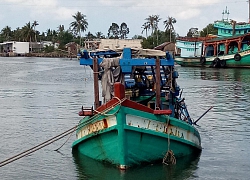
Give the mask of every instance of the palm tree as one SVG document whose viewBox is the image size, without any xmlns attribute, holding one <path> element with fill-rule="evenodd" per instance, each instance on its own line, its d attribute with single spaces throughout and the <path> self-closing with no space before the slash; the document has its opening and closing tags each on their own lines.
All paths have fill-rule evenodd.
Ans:
<svg viewBox="0 0 250 180">
<path fill-rule="evenodd" d="M 31 42 L 32 38 L 32 37 L 34 33 L 32 26 L 30 22 L 26 23 L 26 25 L 22 27 L 22 35 L 24 39 L 24 41 L 29 42 Z"/>
<path fill-rule="evenodd" d="M 22 36 L 22 30 L 18 27 L 19 28 L 15 28 L 17 29 L 13 31 L 13 37 L 15 41 L 21 41 L 21 38 L 23 41 Z"/>
<path fill-rule="evenodd" d="M 7 26 L 1 30 L 1 35 L 6 39 L 4 40 L 9 41 L 11 37 L 12 31 L 11 32 L 11 27 Z"/>
<path fill-rule="evenodd" d="M 58 33 L 65 31 L 64 30 L 64 25 L 59 25 L 58 28 Z"/>
<path fill-rule="evenodd" d="M 151 35 L 153 38 L 154 39 L 154 32 L 156 32 L 157 38 L 157 45 L 158 43 L 158 35 L 157 31 L 158 27 L 158 24 L 161 19 L 160 17 L 159 19 L 159 15 L 150 15 L 149 17 L 145 19 L 147 21 L 145 25 L 147 25 L 146 27 L 149 29 L 151 29 Z M 153 41 L 154 44 L 154 40 Z"/>
<path fill-rule="evenodd" d="M 173 29 L 174 31 L 174 27 L 173 24 L 175 24 L 177 22 L 175 18 L 171 17 L 168 16 L 168 19 L 163 22 L 163 23 L 165 26 L 166 31 L 169 30 L 170 32 L 170 43 L 171 41 L 171 34 Z"/>
<path fill-rule="evenodd" d="M 157 46 L 158 44 L 158 24 L 161 19 L 159 16 L 160 15 L 155 15 L 154 18 L 154 29 L 156 33 L 157 39 Z"/>
<path fill-rule="evenodd" d="M 84 15 L 80 12 L 79 11 L 74 15 L 71 16 L 76 20 L 70 23 L 70 28 L 72 28 L 71 31 L 72 29 L 73 33 L 78 34 L 80 38 L 80 47 L 81 45 L 81 31 L 83 32 L 87 30 L 88 24 L 87 20 L 85 19 L 86 15 Z"/>
<path fill-rule="evenodd" d="M 153 35 L 154 28 L 155 22 L 155 15 L 150 15 L 149 17 L 144 20 L 148 21 L 146 22 L 147 24 L 147 28 L 150 29 L 151 29 L 151 35 Z"/>
<path fill-rule="evenodd" d="M 89 32 L 85 35 L 88 40 L 92 40 L 96 37 L 90 32 Z"/>
<path fill-rule="evenodd" d="M 22 35 L 25 41 L 28 41 L 31 45 L 32 38 L 34 34 L 34 31 L 32 26 L 30 22 L 29 22 L 27 23 L 26 24 L 26 25 L 22 27 Z M 31 46 L 31 50 L 32 52 L 32 48 Z"/>
<path fill-rule="evenodd" d="M 149 24 L 150 23 L 146 22 L 142 25 L 141 29 L 142 27 L 143 29 L 141 33 L 143 34 L 143 33 L 145 29 L 146 35 L 147 38 L 147 32 L 149 29 Z"/>
<path fill-rule="evenodd" d="M 35 29 L 38 24 L 39 26 L 38 21 L 35 20 L 32 24 L 33 29 L 34 27 L 35 37 L 35 42 L 37 42 L 36 33 L 36 29 Z"/>
<path fill-rule="evenodd" d="M 105 38 L 102 32 L 97 32 L 96 34 L 96 38 L 101 39 L 101 38 Z"/>
</svg>

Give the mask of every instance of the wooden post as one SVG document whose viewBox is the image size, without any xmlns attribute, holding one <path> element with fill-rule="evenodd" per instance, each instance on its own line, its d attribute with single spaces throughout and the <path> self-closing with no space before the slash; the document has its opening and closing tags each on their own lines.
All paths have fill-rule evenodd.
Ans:
<svg viewBox="0 0 250 180">
<path fill-rule="evenodd" d="M 160 108 L 160 104 L 161 92 L 160 82 L 161 82 L 160 65 L 160 60 L 158 56 L 156 59 L 156 63 L 155 61 L 156 65 L 156 102 L 155 106 L 156 108 Z"/>
<path fill-rule="evenodd" d="M 229 44 L 226 40 L 225 47 L 225 54 L 228 54 L 229 50 L 228 46 Z"/>
<path fill-rule="evenodd" d="M 99 106 L 99 89 L 98 76 L 98 72 L 99 74 L 98 69 L 98 60 L 95 56 L 93 59 L 93 72 L 94 76 L 93 74 L 94 78 L 94 94 L 95 100 L 94 105 L 96 110 Z"/>
<path fill-rule="evenodd" d="M 238 43 L 239 41 L 238 46 L 238 53 L 241 49 L 242 39 L 244 38 L 239 38 Z"/>
</svg>

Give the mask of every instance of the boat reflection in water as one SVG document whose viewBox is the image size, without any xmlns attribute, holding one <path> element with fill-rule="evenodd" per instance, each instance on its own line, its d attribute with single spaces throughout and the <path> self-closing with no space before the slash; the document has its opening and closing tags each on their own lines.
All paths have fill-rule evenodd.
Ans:
<svg viewBox="0 0 250 180">
<path fill-rule="evenodd" d="M 146 166 L 138 166 L 138 167 L 125 170 L 120 170 L 108 163 L 105 163 L 94 160 L 82 154 L 78 150 L 73 150 L 72 153 L 74 162 L 76 166 L 76 169 L 79 179 L 89 179 L 116 180 L 120 179 L 125 180 L 137 179 L 135 180 L 167 179 L 171 179 L 180 180 L 189 178 L 195 176 L 195 173 L 198 167 L 198 163 L 200 158 L 200 154 L 195 156 L 186 156 L 175 160 L 177 161 L 175 165 L 165 165 L 160 162 L 155 164 L 151 164 Z"/>
<path fill-rule="evenodd" d="M 236 82 L 249 83 L 250 81 L 250 76 L 249 69 L 245 68 L 227 68 L 223 69 L 207 68 L 192 67 L 186 68 L 178 66 L 176 68 L 179 73 L 181 78 L 183 77 L 187 77 L 187 75 L 189 79 L 195 79 L 199 80 L 199 79 L 203 80 L 220 81 L 231 81 Z"/>
</svg>

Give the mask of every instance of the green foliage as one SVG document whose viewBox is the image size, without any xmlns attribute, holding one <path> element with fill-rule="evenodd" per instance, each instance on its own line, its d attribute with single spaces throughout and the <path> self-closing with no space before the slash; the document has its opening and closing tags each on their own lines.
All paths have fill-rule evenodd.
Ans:
<svg viewBox="0 0 250 180">
<path fill-rule="evenodd" d="M 49 29 L 45 32 L 39 32 L 34 29 L 39 25 L 37 21 L 29 22 L 25 24 L 22 28 L 16 28 L 16 30 L 12 30 L 8 25 L 0 31 L 0 42 L 7 41 L 52 41 L 53 43 L 58 42 L 59 44 L 59 48 L 64 49 L 65 45 L 70 42 L 74 42 L 78 44 L 83 44 L 84 40 L 89 39 L 104 39 L 105 37 L 102 32 L 98 32 L 94 33 L 89 32 L 83 37 L 81 37 L 81 32 L 87 31 L 88 23 L 85 16 L 78 11 L 73 17 L 75 21 L 71 22 L 70 26 L 70 30 L 65 30 L 64 25 L 59 25 L 57 30 Z M 168 16 L 166 20 L 163 21 L 164 27 L 164 31 L 162 31 L 157 27 L 161 19 L 158 15 L 152 15 L 147 17 L 145 22 L 142 26 L 142 33 L 146 33 L 146 38 L 141 35 L 136 35 L 131 38 L 134 39 L 143 39 L 142 46 L 144 48 L 153 48 L 165 42 L 175 42 L 175 39 L 178 34 L 176 34 L 174 28 L 174 24 L 177 22 L 175 18 Z M 130 32 L 127 25 L 124 21 L 120 26 L 116 23 L 112 23 L 108 30 L 108 38 L 113 39 L 125 39 Z M 205 36 L 208 34 L 217 34 L 217 29 L 214 28 L 213 24 L 209 24 L 204 28 L 200 32 L 200 36 Z M 193 33 L 189 30 L 186 36 L 193 36 Z M 46 51 L 50 51 L 54 48 L 50 47 L 46 47 Z M 150 36 L 147 34 L 150 29 Z"/>
<path fill-rule="evenodd" d="M 168 30 L 164 31 L 161 31 L 155 32 L 155 34 L 152 35 L 154 36 L 148 36 L 147 38 L 143 38 L 142 47 L 145 48 L 152 49 L 159 45 L 164 43 L 166 42 L 170 42 L 170 31 L 172 30 Z M 172 40 L 176 38 L 177 35 L 173 32 L 171 32 L 171 36 Z M 157 39 L 155 39 L 155 35 L 157 33 L 158 35 L 158 42 Z"/>
<path fill-rule="evenodd" d="M 126 39 L 127 38 L 127 34 L 129 34 L 129 28 L 128 28 L 126 23 L 123 22 L 120 26 L 120 33 L 121 39 Z"/>
<path fill-rule="evenodd" d="M 68 43 L 74 41 L 75 43 L 76 39 L 74 39 L 73 34 L 68 31 L 63 31 L 65 32 L 61 32 L 60 37 L 58 37 L 58 41 L 60 45 L 59 46 L 60 49 L 64 49 L 64 46 Z M 80 41 L 79 39 L 76 41 Z M 79 42 L 78 43 L 79 45 Z"/>
<path fill-rule="evenodd" d="M 119 31 L 119 25 L 116 23 L 112 23 L 112 24 L 109 28 L 108 33 L 108 37 L 111 39 L 118 39 L 119 37 L 120 32 Z"/>
<path fill-rule="evenodd" d="M 50 46 L 46 45 L 46 47 L 44 49 L 45 53 L 49 53 L 54 51 L 54 46 Z"/>
<path fill-rule="evenodd" d="M 200 35 L 201 37 L 205 37 L 210 34 L 217 35 L 218 33 L 218 29 L 214 28 L 214 25 L 211 23 L 209 24 L 204 28 L 200 31 Z"/>
<path fill-rule="evenodd" d="M 131 38 L 134 39 L 142 39 L 145 38 L 141 35 L 135 35 Z"/>
<path fill-rule="evenodd" d="M 129 28 L 128 28 L 126 23 L 123 22 L 120 26 L 116 23 L 111 23 L 113 24 L 109 27 L 108 32 L 108 38 L 111 39 L 117 39 L 122 38 L 120 39 L 125 39 L 127 38 L 127 34 L 129 34 Z"/>
<path fill-rule="evenodd" d="M 154 47 L 153 43 L 153 39 L 152 36 L 150 36 L 146 38 L 143 38 L 143 42 L 141 44 L 143 48 L 148 49 L 153 49 Z"/>
</svg>

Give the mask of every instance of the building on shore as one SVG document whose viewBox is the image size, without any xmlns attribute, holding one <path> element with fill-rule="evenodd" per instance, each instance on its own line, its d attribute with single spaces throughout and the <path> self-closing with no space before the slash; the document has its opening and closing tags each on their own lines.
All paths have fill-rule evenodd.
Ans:
<svg viewBox="0 0 250 180">
<path fill-rule="evenodd" d="M 110 49 L 113 50 L 117 49 L 121 49 L 125 47 L 136 48 L 140 48 L 142 47 L 141 42 L 142 44 L 142 39 L 95 39 L 93 40 L 86 40 L 84 43 L 84 48 L 88 50 L 94 50 L 99 49 L 106 50 Z"/>
<path fill-rule="evenodd" d="M 1 49 L 1 53 L 2 53 L 6 56 L 22 56 L 26 54 L 27 53 L 29 53 L 29 42 L 19 42 L 13 41 L 10 41 L 6 42 L 0 43 L 1 48 L 0 49 Z"/>
<path fill-rule="evenodd" d="M 52 46 L 56 49 L 58 49 L 59 43 L 54 43 L 50 41 L 34 42 L 24 42 L 12 41 L 8 41 L 6 42 L 0 43 L 0 55 L 3 56 L 25 56 L 31 53 L 42 53 L 43 49 L 47 46 Z"/>
</svg>

